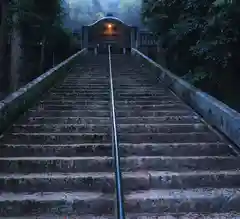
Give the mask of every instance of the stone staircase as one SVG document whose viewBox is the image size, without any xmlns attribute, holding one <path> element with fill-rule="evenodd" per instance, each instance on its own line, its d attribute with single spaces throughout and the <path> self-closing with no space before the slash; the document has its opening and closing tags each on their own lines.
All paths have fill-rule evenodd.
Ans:
<svg viewBox="0 0 240 219">
<path fill-rule="evenodd" d="M 87 61 L 76 66 L 63 81 L 59 83 L 40 99 L 39 103 L 27 112 L 0 138 L 1 151 L 0 156 L 0 218 L 91 218 L 114 218 L 114 171 L 112 163 L 110 97 L 108 63 L 108 55 L 86 56 Z M 149 69 L 139 63 L 128 55 L 112 55 L 112 65 L 118 134 L 122 169 L 126 216 L 131 219 L 156 218 L 164 219 L 183 218 L 195 219 L 204 218 L 239 218 L 240 214 L 233 212 L 240 212 L 240 164 L 236 148 L 209 126 L 190 108 L 151 76 Z"/>
</svg>

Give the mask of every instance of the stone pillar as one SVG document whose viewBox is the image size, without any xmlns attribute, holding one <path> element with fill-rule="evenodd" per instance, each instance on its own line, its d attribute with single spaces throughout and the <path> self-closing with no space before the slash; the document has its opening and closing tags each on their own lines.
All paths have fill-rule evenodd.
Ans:
<svg viewBox="0 0 240 219">
<path fill-rule="evenodd" d="M 82 50 L 84 48 L 88 48 L 88 27 L 87 26 L 83 26 L 82 29 L 82 34 L 83 32 L 82 37 L 83 35 L 82 40 Z"/>
<path fill-rule="evenodd" d="M 123 54 L 126 54 L 126 48 L 123 48 Z"/>
<path fill-rule="evenodd" d="M 136 32 L 136 46 L 135 46 L 137 50 L 139 48 L 140 42 L 140 34 L 138 30 Z"/>
<path fill-rule="evenodd" d="M 136 31 L 135 27 L 131 27 L 131 48 L 136 48 Z"/>
<path fill-rule="evenodd" d="M 95 47 L 94 50 L 94 54 L 97 55 L 98 54 L 97 47 Z"/>
</svg>

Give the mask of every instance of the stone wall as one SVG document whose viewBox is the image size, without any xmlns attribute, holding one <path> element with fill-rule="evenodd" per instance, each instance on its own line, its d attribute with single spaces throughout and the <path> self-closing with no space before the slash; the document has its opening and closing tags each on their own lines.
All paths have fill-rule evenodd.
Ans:
<svg viewBox="0 0 240 219">
<path fill-rule="evenodd" d="M 238 146 L 240 147 L 240 113 L 239 113 L 206 93 L 201 91 L 180 78 L 175 75 L 152 60 L 136 49 L 132 49 L 132 54 L 139 58 L 139 59 L 147 64 L 152 69 L 152 73 L 160 80 L 180 98 L 186 103 L 192 107 L 198 114 L 202 116 L 204 120 L 224 134 Z"/>
<path fill-rule="evenodd" d="M 71 68 L 81 56 L 86 54 L 87 50 L 83 49 L 72 56 L 55 67 L 43 74 L 15 92 L 6 97 L 4 100 L 0 101 L 0 134 L 20 116 L 23 113 L 38 100 L 40 96 L 50 88 L 51 88 L 54 83 L 64 77 Z"/>
</svg>

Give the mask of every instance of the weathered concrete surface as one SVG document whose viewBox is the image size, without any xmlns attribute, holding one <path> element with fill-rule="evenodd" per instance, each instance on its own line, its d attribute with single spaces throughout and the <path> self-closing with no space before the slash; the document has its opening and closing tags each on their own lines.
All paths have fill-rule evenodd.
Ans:
<svg viewBox="0 0 240 219">
<path fill-rule="evenodd" d="M 67 59 L 55 67 L 43 74 L 15 92 L 10 95 L 0 102 L 0 133 L 2 133 L 17 117 L 28 109 L 39 97 L 41 95 L 51 87 L 53 83 L 62 78 L 71 68 L 81 55 L 85 55 L 87 51 L 85 48 Z"/>
<path fill-rule="evenodd" d="M 240 147 L 240 114 L 220 101 L 211 96 L 206 93 L 201 91 L 175 75 L 152 60 L 136 49 L 132 49 L 132 54 L 139 58 L 146 64 L 150 66 L 154 75 L 163 82 L 164 85 L 170 89 L 180 98 L 194 109 L 198 113 L 211 125 L 216 128 L 223 133 L 237 145 Z"/>
</svg>

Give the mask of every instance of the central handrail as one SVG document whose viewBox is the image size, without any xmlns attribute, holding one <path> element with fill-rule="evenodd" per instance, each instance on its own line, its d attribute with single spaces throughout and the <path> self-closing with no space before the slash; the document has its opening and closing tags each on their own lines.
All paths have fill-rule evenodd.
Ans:
<svg viewBox="0 0 240 219">
<path fill-rule="evenodd" d="M 115 180 L 116 186 L 115 184 L 116 194 L 116 210 L 117 218 L 120 219 L 125 219 L 124 204 L 123 198 L 122 181 L 122 176 L 120 166 L 120 159 L 118 143 L 117 134 L 116 120 L 115 109 L 114 93 L 113 84 L 112 65 L 111 64 L 111 47 L 109 44 L 108 47 L 109 68 L 110 79 L 109 80 L 110 84 L 111 100 L 111 105 L 112 111 L 111 109 L 112 115 L 112 147 L 114 163 L 115 175 Z"/>
</svg>

